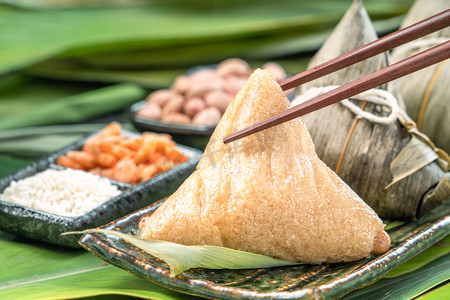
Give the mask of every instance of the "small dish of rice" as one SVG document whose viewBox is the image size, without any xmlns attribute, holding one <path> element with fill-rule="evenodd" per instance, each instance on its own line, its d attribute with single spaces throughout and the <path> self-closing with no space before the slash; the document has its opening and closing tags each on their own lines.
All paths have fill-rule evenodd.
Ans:
<svg viewBox="0 0 450 300">
<path fill-rule="evenodd" d="M 119 195 L 121 191 L 107 179 L 87 172 L 70 169 L 61 170 L 47 169 L 47 170 L 17 181 L 12 180 L 10 184 L 0 195 L 0 200 L 17 204 L 59 215 L 72 217 L 82 215 L 97 207 L 101 204 Z"/>
<path fill-rule="evenodd" d="M 179 186 L 194 170 L 201 156 L 201 151 L 178 144 L 175 147 L 187 157 L 187 161 L 177 164 L 170 169 L 153 176 L 150 180 L 137 184 L 131 184 L 115 180 L 82 170 L 78 170 L 58 165 L 57 159 L 71 151 L 80 151 L 90 137 L 99 135 L 100 130 L 83 138 L 64 148 L 39 159 L 12 174 L 0 179 L 0 230 L 11 233 L 25 238 L 60 246 L 72 248 L 80 248 L 78 235 L 60 235 L 65 232 L 76 231 L 98 227 L 120 218 L 125 218 L 129 214 L 153 203 L 173 193 Z M 135 133 L 122 130 L 123 135 L 127 137 L 140 136 Z"/>
</svg>

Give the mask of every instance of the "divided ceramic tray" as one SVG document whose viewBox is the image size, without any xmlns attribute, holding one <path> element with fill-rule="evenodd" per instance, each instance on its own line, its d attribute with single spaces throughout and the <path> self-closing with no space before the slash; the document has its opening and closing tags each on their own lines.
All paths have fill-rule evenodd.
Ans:
<svg viewBox="0 0 450 300">
<path fill-rule="evenodd" d="M 84 248 L 106 261 L 133 274 L 174 290 L 185 293 L 209 298 L 242 299 L 334 299 L 377 279 L 390 270 L 421 252 L 450 233 L 450 200 L 416 221 L 412 221 L 387 231 L 392 239 L 391 249 L 384 254 L 349 263 L 280 267 L 264 269 L 230 270 L 217 270 L 195 269 L 184 272 L 176 276 L 171 276 L 167 265 L 162 261 L 116 237 L 99 233 L 84 234 L 79 242 Z M 142 215 L 154 212 L 164 201 L 160 201 L 154 204 L 101 227 L 107 229 L 138 235 L 138 221 Z"/>
<path fill-rule="evenodd" d="M 158 175 L 147 181 L 136 185 L 110 180 L 111 184 L 115 185 L 123 192 L 117 196 L 105 202 L 88 213 L 74 217 L 62 216 L 4 201 L 0 201 L 0 229 L 9 232 L 28 238 L 62 246 L 79 248 L 78 237 L 73 235 L 60 236 L 62 232 L 76 231 L 100 226 L 146 206 L 174 192 L 195 168 L 203 152 L 187 147 L 178 144 L 176 148 L 188 157 L 188 161 L 175 166 L 171 169 Z M 88 136 L 67 147 L 42 158 L 11 175 L 0 180 L 0 193 L 12 182 L 31 176 L 47 169 L 66 169 L 56 164 L 57 157 L 71 150 L 80 150 Z M 122 130 L 123 134 L 132 137 L 134 133 Z"/>
</svg>

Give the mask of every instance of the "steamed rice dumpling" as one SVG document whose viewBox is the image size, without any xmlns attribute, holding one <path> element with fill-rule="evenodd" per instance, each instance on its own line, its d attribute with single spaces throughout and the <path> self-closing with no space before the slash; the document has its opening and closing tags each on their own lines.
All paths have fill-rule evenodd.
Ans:
<svg viewBox="0 0 450 300">
<path fill-rule="evenodd" d="M 394 219 L 413 219 L 427 212 L 450 198 L 450 182 L 445 171 L 438 162 L 438 155 L 422 141 L 423 136 L 409 123 L 394 117 L 392 122 L 383 123 L 375 121 L 375 117 L 386 120 L 393 111 L 384 105 L 363 100 L 357 100 L 359 95 L 347 101 L 372 117 L 367 119 L 361 117 L 342 103 L 337 103 L 303 116 L 304 121 L 314 142 L 318 156 L 348 184 L 367 203 L 383 218 Z M 377 35 L 362 2 L 357 0 L 350 8 L 325 43 L 309 63 L 308 68 L 312 68 L 320 64 L 377 39 Z M 385 67 L 388 62 L 387 55 L 383 53 L 336 72 L 304 84 L 298 90 L 297 98 L 293 102 L 293 106 L 302 101 L 305 95 L 332 86 L 339 86 Z M 401 111 L 402 103 L 397 103 L 394 98 L 393 104 L 399 106 L 400 116 L 407 118 L 407 114 Z M 374 91 L 388 95 L 384 84 Z M 390 97 L 400 98 L 392 86 Z"/>
<path fill-rule="evenodd" d="M 372 253 L 386 252 L 390 244 L 389 236 L 383 230 L 383 223 L 369 206 L 317 157 L 311 138 L 301 119 L 296 119 L 226 145 L 221 141 L 225 136 L 286 110 L 289 106 L 289 102 L 277 82 L 267 71 L 256 70 L 229 106 L 211 138 L 199 163 L 196 170 L 166 202 L 151 215 L 142 217 L 139 226 L 141 237 L 145 238 L 170 241 L 187 245 L 216 245 L 270 256 L 287 260 L 309 263 L 352 261 L 365 257 Z"/>
<path fill-rule="evenodd" d="M 448 99 L 448 87 L 450 84 L 450 59 L 411 74 L 397 80 L 396 84 L 402 96 L 405 103 L 407 112 L 417 124 L 418 129 L 429 136 L 432 141 L 439 147 L 450 153 L 450 103 Z M 392 63 L 394 63 L 418 53 L 450 39 L 450 27 L 441 30 L 394 49 L 392 53 Z M 403 21 L 401 27 L 404 28 L 431 16 L 450 8 L 450 0 L 417 0 L 412 7 Z"/>
</svg>

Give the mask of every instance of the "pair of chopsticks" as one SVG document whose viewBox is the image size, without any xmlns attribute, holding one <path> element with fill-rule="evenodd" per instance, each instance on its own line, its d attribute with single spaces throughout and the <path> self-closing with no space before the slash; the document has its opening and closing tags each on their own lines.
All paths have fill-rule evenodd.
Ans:
<svg viewBox="0 0 450 300">
<path fill-rule="evenodd" d="M 222 140 L 225 144 L 277 125 L 322 108 L 404 76 L 429 66 L 450 58 L 450 40 L 441 44 L 377 71 L 341 86 L 333 90 L 289 109 L 258 123 L 232 134 Z M 450 9 L 431 17 L 363 46 L 294 76 L 284 81 L 281 85 L 282 89 L 286 90 L 326 75 L 411 41 L 450 26 Z"/>
</svg>

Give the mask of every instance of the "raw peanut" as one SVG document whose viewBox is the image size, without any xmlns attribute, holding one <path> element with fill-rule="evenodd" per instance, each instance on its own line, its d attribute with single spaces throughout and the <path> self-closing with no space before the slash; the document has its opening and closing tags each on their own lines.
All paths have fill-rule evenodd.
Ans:
<svg viewBox="0 0 450 300">
<path fill-rule="evenodd" d="M 183 75 L 179 75 L 181 76 L 177 76 L 174 82 L 171 87 L 173 91 L 179 94 L 185 94 L 189 88 L 190 86 L 191 79 L 187 76 Z"/>
<path fill-rule="evenodd" d="M 214 107 L 209 107 L 196 114 L 194 117 L 192 121 L 193 124 L 211 126 L 216 126 L 219 122 L 221 118 L 222 115 L 219 109 Z"/>
<path fill-rule="evenodd" d="M 225 77 L 232 76 L 248 77 L 250 76 L 252 72 L 252 68 L 243 60 L 238 58 L 231 58 L 225 60 L 218 64 L 216 70 L 219 75 L 225 78 Z"/>
<path fill-rule="evenodd" d="M 217 76 L 213 76 L 215 77 L 212 77 L 207 80 L 192 80 L 192 84 L 186 94 L 188 98 L 198 97 L 202 97 L 210 91 L 222 89 L 224 84 L 223 80 L 219 77 Z"/>
<path fill-rule="evenodd" d="M 267 70 L 270 72 L 277 82 L 280 82 L 286 79 L 286 73 L 283 67 L 277 63 L 273 62 L 268 62 L 262 66 L 262 69 Z"/>
<path fill-rule="evenodd" d="M 243 86 L 247 80 L 249 78 L 241 77 L 230 76 L 226 78 L 224 82 L 224 90 L 231 95 L 236 95 L 237 93 Z"/>
<path fill-rule="evenodd" d="M 205 101 L 208 106 L 212 106 L 218 108 L 223 114 L 231 101 L 232 100 L 232 96 L 225 92 L 220 90 L 216 90 L 218 91 L 212 91 L 208 93 L 205 97 Z"/>
<path fill-rule="evenodd" d="M 157 120 L 161 118 L 162 114 L 162 110 L 160 106 L 156 103 L 147 103 L 137 112 L 137 116 L 146 118 L 155 119 Z"/>
<path fill-rule="evenodd" d="M 160 107 L 164 107 L 170 100 L 175 94 L 173 91 L 169 90 L 157 90 L 151 93 L 150 93 L 146 100 L 150 103 L 157 103 Z"/>
<path fill-rule="evenodd" d="M 162 117 L 162 121 L 171 123 L 188 124 L 190 123 L 190 119 L 187 115 L 180 113 L 170 113 L 172 114 L 165 115 Z"/>
<path fill-rule="evenodd" d="M 169 115 L 169 114 L 181 112 L 182 109 L 184 104 L 184 97 L 180 95 L 176 95 L 163 107 L 162 112 L 162 116 Z"/>
<path fill-rule="evenodd" d="M 194 81 L 199 81 L 208 80 L 213 77 L 217 77 L 216 71 L 213 69 L 207 68 L 203 68 L 194 72 L 189 75 L 190 79 Z"/>
<path fill-rule="evenodd" d="M 200 98 L 199 97 L 195 97 L 190 99 L 184 104 L 184 109 L 183 107 L 184 112 L 189 116 L 192 117 L 199 112 L 204 109 L 205 109 L 206 105 L 204 101 Z"/>
</svg>

